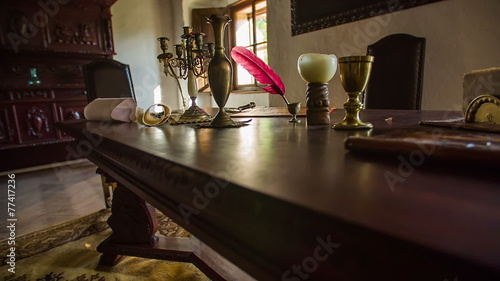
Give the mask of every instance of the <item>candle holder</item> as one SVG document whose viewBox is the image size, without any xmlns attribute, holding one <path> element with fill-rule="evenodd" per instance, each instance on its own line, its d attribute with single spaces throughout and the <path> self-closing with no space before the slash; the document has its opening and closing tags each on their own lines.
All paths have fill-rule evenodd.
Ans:
<svg viewBox="0 0 500 281">
<path fill-rule="evenodd" d="M 329 55 L 323 54 L 310 53 L 308 54 L 302 54 L 299 58 L 297 63 L 299 73 L 303 80 L 307 82 L 306 97 L 306 104 L 307 108 L 306 115 L 307 125 L 330 125 L 330 110 L 328 83 L 333 77 L 337 69 L 337 58 L 334 54 Z"/>
<path fill-rule="evenodd" d="M 365 89 L 369 79 L 374 58 L 373 56 L 350 56 L 339 58 L 340 79 L 344 89 L 348 96 L 348 100 L 343 104 L 346 112 L 344 119 L 340 122 L 333 125 L 333 129 L 349 130 L 356 129 L 369 129 L 373 128 L 372 124 L 361 121 L 359 114 L 363 105 L 358 98 Z"/>
<path fill-rule="evenodd" d="M 165 37 L 157 38 L 160 43 L 160 47 L 163 53 L 157 56 L 160 62 L 163 63 L 165 76 L 175 77 L 182 95 L 182 90 L 180 86 L 179 79 L 187 79 L 188 85 L 188 91 L 191 101 L 191 105 L 180 117 L 178 121 L 184 123 L 195 122 L 199 122 L 204 120 L 209 121 L 212 117 L 196 104 L 198 90 L 196 80 L 196 78 L 207 78 L 207 72 L 208 66 L 215 53 L 214 43 L 204 43 L 203 38 L 205 34 L 193 32 L 190 26 L 183 27 L 184 32 L 181 36 L 181 44 L 174 45 L 175 49 L 175 56 L 172 52 L 167 52 L 169 38 Z M 183 95 L 183 99 L 185 105 L 185 99 Z"/>
</svg>

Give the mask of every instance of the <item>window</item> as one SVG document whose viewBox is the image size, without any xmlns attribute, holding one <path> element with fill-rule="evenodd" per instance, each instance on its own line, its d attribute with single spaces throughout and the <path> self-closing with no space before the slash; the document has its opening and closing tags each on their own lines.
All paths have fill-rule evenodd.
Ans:
<svg viewBox="0 0 500 281">
<path fill-rule="evenodd" d="M 267 4 L 266 0 L 243 0 L 228 6 L 228 10 L 233 21 L 230 25 L 230 46 L 229 50 L 234 46 L 241 46 L 245 47 L 254 53 L 268 64 L 267 51 Z M 234 88 L 241 90 L 251 90 L 255 89 L 259 86 L 253 77 L 247 71 L 237 64 L 233 64 L 234 68 Z"/>
<path fill-rule="evenodd" d="M 206 18 L 212 14 L 221 14 L 228 13 L 233 21 L 228 26 L 225 38 L 226 54 L 230 58 L 230 50 L 235 46 L 243 46 L 255 53 L 264 61 L 268 64 L 267 51 L 267 4 L 266 0 L 241 0 L 224 8 L 214 8 L 192 9 L 192 23 L 193 29 L 197 32 L 206 33 L 205 42 L 214 42 L 214 37 L 212 27 L 206 23 Z M 233 88 L 236 90 L 260 90 L 260 86 L 246 70 L 239 66 L 233 60 Z M 210 91 L 207 79 L 197 78 L 199 91 L 209 92 Z"/>
</svg>

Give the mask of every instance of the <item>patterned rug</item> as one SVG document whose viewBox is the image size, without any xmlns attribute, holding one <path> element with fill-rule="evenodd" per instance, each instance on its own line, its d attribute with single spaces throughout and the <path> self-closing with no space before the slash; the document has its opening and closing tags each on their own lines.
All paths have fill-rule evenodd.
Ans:
<svg viewBox="0 0 500 281">
<path fill-rule="evenodd" d="M 189 263 L 172 262 L 130 257 L 124 258 L 119 264 L 112 267 L 98 265 L 100 253 L 96 251 L 97 245 L 110 235 L 111 231 L 106 224 L 106 219 L 110 216 L 109 210 L 103 210 L 90 215 L 17 237 L 15 245 L 16 249 L 15 274 L 8 270 L 12 268 L 7 256 L 10 252 L 10 247 L 7 239 L 0 242 L 0 256 L 2 257 L 0 271 L 0 281 L 109 281 L 113 280 L 132 281 L 178 280 L 182 281 L 201 280 L 210 280 L 193 265 Z M 190 234 L 161 213 L 157 211 L 159 222 L 158 234 L 177 237 L 188 237 Z"/>
</svg>

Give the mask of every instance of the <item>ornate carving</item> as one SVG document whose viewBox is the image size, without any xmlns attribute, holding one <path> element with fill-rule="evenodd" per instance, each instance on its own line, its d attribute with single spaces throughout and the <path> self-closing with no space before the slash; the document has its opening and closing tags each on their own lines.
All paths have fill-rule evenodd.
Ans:
<svg viewBox="0 0 500 281">
<path fill-rule="evenodd" d="M 108 220 L 108 224 L 113 231 L 113 233 L 110 239 L 112 243 L 125 244 L 132 244 L 155 245 L 159 238 L 154 234 L 157 230 L 158 222 L 155 210 L 150 204 L 141 199 L 132 192 L 118 183 L 113 195 L 112 206 L 111 205 L 112 214 Z M 107 177 L 111 181 L 115 181 L 111 178 Z"/>
<path fill-rule="evenodd" d="M 0 140 L 6 140 L 8 139 L 7 134 L 7 132 L 3 123 L 1 119 L 0 121 Z"/>
<path fill-rule="evenodd" d="M 6 141 L 10 139 L 9 136 L 9 132 L 7 128 L 6 123 L 2 115 L 0 115 L 0 141 Z"/>
<path fill-rule="evenodd" d="M 112 213 L 108 220 L 108 224 L 113 231 L 112 235 L 98 246 L 97 250 L 103 253 L 99 262 L 102 265 L 113 265 L 119 262 L 123 256 L 115 251 L 121 248 L 113 247 L 110 252 L 106 246 L 108 243 L 112 245 L 142 245 L 153 246 L 157 244 L 159 239 L 155 234 L 158 226 L 158 221 L 154 207 L 140 198 L 132 192 L 117 182 L 117 186 L 114 190 L 111 208 Z M 106 179 L 106 183 L 117 181 L 105 173 Z M 123 253 L 123 251 L 118 252 Z"/>
<path fill-rule="evenodd" d="M 66 108 L 64 112 L 64 120 L 77 120 L 82 118 L 82 117 L 81 113 L 77 110 L 73 108 Z"/>
<path fill-rule="evenodd" d="M 45 114 L 45 113 L 42 109 L 34 107 L 33 107 L 27 111 L 26 118 L 26 123 L 28 134 L 29 135 L 34 136 L 40 138 L 44 135 L 42 134 L 50 132 L 50 128 L 48 123 L 48 119 Z"/>
<path fill-rule="evenodd" d="M 26 90 L 22 91 L 16 91 L 15 90 L 14 95 L 17 99 L 30 98 L 46 98 L 50 97 L 50 92 L 45 90 Z"/>
<path fill-rule="evenodd" d="M 89 45 L 97 45 L 97 41 L 96 30 L 95 26 L 89 24 L 78 22 L 80 23 L 66 24 L 62 24 L 60 23 L 55 25 L 54 33 L 55 35 L 55 41 L 62 43 L 72 44 Z"/>
<path fill-rule="evenodd" d="M 307 110 L 307 122 L 311 125 L 330 124 L 329 112 L 330 106 L 328 96 L 329 95 L 328 88 L 328 83 L 308 83 L 306 92 Z"/>
<path fill-rule="evenodd" d="M 56 94 L 56 97 L 79 97 L 84 96 L 86 95 L 86 91 L 81 89 L 77 89 L 73 90 L 65 90 L 62 92 L 58 92 L 60 93 Z"/>
<path fill-rule="evenodd" d="M 9 26 L 9 31 L 22 36 L 25 38 L 32 38 L 34 33 L 36 33 L 36 27 L 32 24 L 30 23 L 28 19 L 22 11 L 18 10 L 14 10 L 10 14 L 8 22 Z"/>
<path fill-rule="evenodd" d="M 114 47 L 113 46 L 113 40 L 112 29 L 111 20 L 110 18 L 106 18 L 102 20 L 104 29 L 105 41 L 105 46 L 106 50 L 110 50 L 112 51 Z"/>
<path fill-rule="evenodd" d="M 55 65 L 48 68 L 47 72 L 51 72 L 53 76 L 64 77 L 79 77 L 83 74 L 82 65 L 70 64 L 58 64 L 60 65 Z"/>
</svg>

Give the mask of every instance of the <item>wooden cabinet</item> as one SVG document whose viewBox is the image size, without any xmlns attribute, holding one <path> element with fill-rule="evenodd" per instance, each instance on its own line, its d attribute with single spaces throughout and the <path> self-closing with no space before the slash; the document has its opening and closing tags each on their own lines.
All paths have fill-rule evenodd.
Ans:
<svg viewBox="0 0 500 281">
<path fill-rule="evenodd" d="M 55 128 L 55 122 L 83 118 L 83 110 L 87 102 L 82 70 L 84 65 L 97 58 L 110 57 L 114 55 L 110 7 L 116 0 L 3 0 L 0 5 L 0 171 L 5 171 L 75 159 L 76 154 L 70 150 L 75 144 L 73 139 Z M 31 75 L 29 71 L 35 67 L 40 84 L 27 85 Z"/>
</svg>

